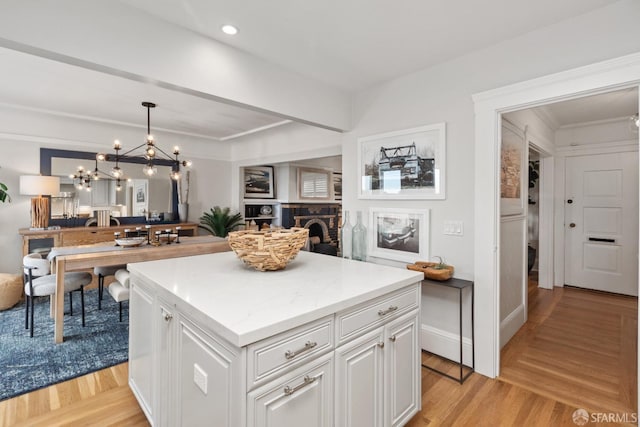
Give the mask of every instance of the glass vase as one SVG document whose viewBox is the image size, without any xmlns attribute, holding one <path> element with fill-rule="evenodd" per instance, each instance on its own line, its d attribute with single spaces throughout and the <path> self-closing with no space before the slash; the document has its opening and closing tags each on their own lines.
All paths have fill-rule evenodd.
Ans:
<svg viewBox="0 0 640 427">
<path fill-rule="evenodd" d="M 343 211 L 342 226 L 340 232 L 340 237 L 341 249 L 342 257 L 350 259 L 352 255 L 352 227 L 349 218 L 348 211 Z"/>
<path fill-rule="evenodd" d="M 366 249 L 367 237 L 366 235 L 367 231 L 366 227 L 363 223 L 362 218 L 362 212 L 358 210 L 356 224 L 353 228 L 352 235 L 353 236 L 352 243 L 352 259 L 362 261 L 366 261 Z"/>
</svg>

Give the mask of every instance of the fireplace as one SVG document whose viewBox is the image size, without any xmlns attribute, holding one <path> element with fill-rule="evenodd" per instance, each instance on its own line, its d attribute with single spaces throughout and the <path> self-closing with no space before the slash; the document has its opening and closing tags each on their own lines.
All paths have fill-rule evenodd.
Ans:
<svg viewBox="0 0 640 427">
<path fill-rule="evenodd" d="M 336 203 L 316 204 L 303 204 L 282 204 L 282 224 L 284 228 L 297 227 L 301 227 L 309 229 L 309 235 L 311 240 L 315 242 L 315 251 L 323 253 L 336 254 L 337 252 L 339 236 L 339 227 L 341 212 L 341 205 Z"/>
</svg>

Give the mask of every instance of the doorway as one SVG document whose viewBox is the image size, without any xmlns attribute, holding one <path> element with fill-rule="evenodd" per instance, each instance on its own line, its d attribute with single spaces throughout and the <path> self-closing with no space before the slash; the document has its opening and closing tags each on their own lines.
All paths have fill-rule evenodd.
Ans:
<svg viewBox="0 0 640 427">
<path fill-rule="evenodd" d="M 528 293 L 528 314 L 526 323 L 503 348 L 501 354 L 500 379 L 535 391 L 539 394 L 591 410 L 633 412 L 637 409 L 637 395 L 629 390 L 637 390 L 637 298 L 612 294 L 637 295 L 638 195 L 638 132 L 627 125 L 638 105 L 638 90 L 633 88 L 538 107 L 503 115 L 513 121 L 528 120 L 533 126 L 521 126 L 528 131 L 546 135 L 547 141 L 552 141 L 556 162 L 556 227 L 562 232 L 564 262 L 556 267 L 566 273 L 563 280 L 555 286 L 572 285 L 608 292 L 604 293 L 571 288 L 549 290 L 534 288 Z M 541 193 L 530 182 L 530 199 L 528 203 L 528 244 L 536 243 L 538 221 L 537 208 Z M 535 162 L 541 160 L 537 150 L 529 146 L 529 178 L 535 178 Z M 514 250 L 504 243 L 501 225 L 501 252 Z M 612 105 L 612 101 L 627 103 L 623 110 L 618 110 Z M 598 105 L 607 105 L 597 116 Z"/>
<path fill-rule="evenodd" d="M 475 106 L 475 138 L 476 143 L 474 179 L 475 183 L 474 212 L 475 221 L 474 236 L 474 268 L 476 293 L 475 304 L 477 308 L 475 328 L 478 345 L 476 353 L 477 372 L 491 377 L 498 375 L 500 363 L 500 346 L 499 313 L 500 296 L 499 223 L 499 147 L 500 125 L 502 114 L 520 109 L 533 107 L 554 101 L 566 100 L 581 96 L 591 95 L 624 88 L 637 87 L 640 82 L 640 54 L 633 54 L 503 87 L 472 95 Z M 554 250 L 554 264 L 564 266 L 564 256 Z"/>
</svg>

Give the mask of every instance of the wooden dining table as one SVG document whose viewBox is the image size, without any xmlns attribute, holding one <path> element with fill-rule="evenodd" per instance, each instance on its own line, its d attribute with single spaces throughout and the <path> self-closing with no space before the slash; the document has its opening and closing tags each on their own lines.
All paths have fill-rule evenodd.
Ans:
<svg viewBox="0 0 640 427">
<path fill-rule="evenodd" d="M 113 243 L 103 243 L 90 245 L 72 246 L 57 248 L 51 251 L 48 258 L 51 262 L 56 273 L 56 291 L 52 300 L 52 314 L 55 320 L 55 330 L 54 337 L 55 343 L 62 343 L 64 338 L 63 334 L 64 318 L 64 274 L 68 272 L 85 270 L 100 266 L 111 266 L 139 262 L 182 257 L 227 251 L 231 250 L 226 240 L 218 237 L 209 236 L 180 237 L 178 242 L 156 246 L 147 244 L 135 247 L 125 247 L 117 246 Z"/>
</svg>

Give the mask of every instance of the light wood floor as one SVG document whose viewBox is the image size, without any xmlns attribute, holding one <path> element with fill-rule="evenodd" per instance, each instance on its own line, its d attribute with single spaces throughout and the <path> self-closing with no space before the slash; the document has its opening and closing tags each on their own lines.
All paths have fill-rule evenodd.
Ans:
<svg viewBox="0 0 640 427">
<path fill-rule="evenodd" d="M 529 320 L 504 348 L 501 354 L 501 367 L 500 380 L 590 411 L 632 413 L 637 411 L 637 298 L 567 287 L 548 290 L 530 286 L 529 297 Z"/>
<path fill-rule="evenodd" d="M 557 289 L 553 291 L 530 294 L 530 321 L 503 351 L 502 377 L 493 380 L 473 373 L 463 385 L 422 368 L 422 410 L 408 423 L 408 427 L 441 426 L 574 426 L 572 415 L 577 408 L 606 411 L 637 410 L 631 403 L 636 401 L 636 362 L 635 349 L 637 322 L 634 309 L 637 304 L 633 298 L 615 297 L 570 289 Z M 0 426 L 148 426 L 147 422 L 127 384 L 127 367 L 126 363 L 40 390 L 0 402 Z M 423 354 L 423 361 L 441 370 L 450 369 L 455 376 L 454 366 L 434 356 Z M 625 377 L 616 379 L 602 372 L 603 366 Z M 540 369 L 532 370 L 533 361 L 544 355 Z M 568 350 L 559 343 L 568 343 L 573 350 Z M 622 424 L 605 423 L 600 425 L 609 427 Z M 610 320 L 610 313 L 615 313 L 618 320 Z M 615 356 L 614 347 L 622 356 Z M 560 373 L 562 380 L 554 379 Z M 550 365 L 549 360 L 559 362 Z"/>
</svg>

